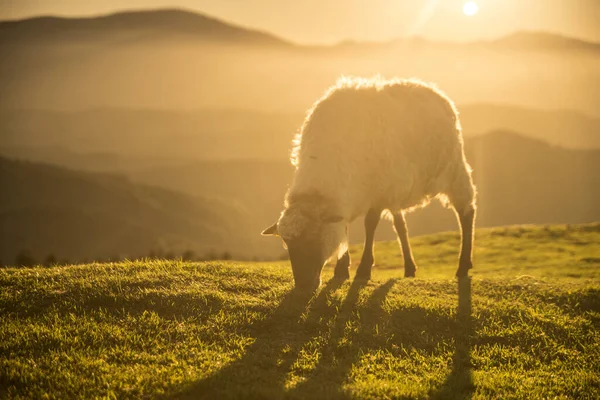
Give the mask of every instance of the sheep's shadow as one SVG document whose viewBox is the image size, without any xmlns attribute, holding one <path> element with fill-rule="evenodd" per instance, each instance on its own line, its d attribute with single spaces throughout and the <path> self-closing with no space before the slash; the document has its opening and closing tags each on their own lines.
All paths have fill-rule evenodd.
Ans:
<svg viewBox="0 0 600 400">
<path fill-rule="evenodd" d="M 312 398 L 317 392 L 321 398 L 343 398 L 350 397 L 343 390 L 343 386 L 352 368 L 359 360 L 362 351 L 370 347 L 362 342 L 366 335 L 368 341 L 377 323 L 382 320 L 383 311 L 382 306 L 389 292 L 397 280 L 391 279 L 373 290 L 364 307 L 368 312 L 360 315 L 361 322 L 360 331 L 347 335 L 345 331 L 348 324 L 355 317 L 356 307 L 361 290 L 367 283 L 362 280 L 354 280 L 341 307 L 334 326 L 331 330 L 329 340 L 323 349 L 323 356 L 316 368 L 311 372 L 309 377 L 286 393 L 289 398 Z M 322 386 L 323 381 L 328 383 L 327 387 Z"/>
<path fill-rule="evenodd" d="M 322 349 L 323 355 L 317 367 L 300 383 L 286 393 L 286 398 L 313 398 L 317 392 L 322 398 L 343 399 L 354 397 L 343 388 L 344 384 L 352 381 L 351 370 L 361 362 L 361 356 L 370 350 L 389 349 L 391 343 L 420 350 L 433 355 L 437 353 L 437 346 L 440 341 L 449 341 L 454 339 L 456 347 L 451 370 L 442 385 L 429 391 L 428 397 L 435 399 L 471 399 L 474 389 L 471 372 L 470 353 L 471 318 L 471 295 L 470 278 L 461 278 L 458 283 L 459 299 L 456 320 L 450 317 L 433 316 L 421 307 L 404 307 L 393 311 L 391 315 L 387 315 L 383 308 L 387 296 L 397 280 L 393 279 L 388 281 L 374 290 L 364 306 L 365 315 L 360 314 L 360 328 L 349 334 L 345 331 L 348 324 L 356 321 L 356 305 L 362 284 L 356 281 L 350 287 L 346 300 L 341 308 L 328 342 Z M 432 340 L 426 341 L 420 336 L 429 336 Z M 428 327 L 426 334 L 422 335 L 423 327 Z M 325 388 L 323 382 L 328 384 Z"/>
<path fill-rule="evenodd" d="M 471 338 L 473 333 L 473 329 L 471 301 L 471 277 L 462 277 L 458 279 L 458 300 L 457 323 L 454 335 L 455 343 L 456 347 L 451 371 L 441 386 L 430 393 L 430 399 L 470 399 L 475 389 L 472 373 L 471 352 Z"/>
<path fill-rule="evenodd" d="M 202 399 L 265 398 L 349 398 L 353 395 L 344 389 L 344 385 L 352 381 L 352 369 L 360 363 L 362 355 L 371 350 L 390 348 L 393 344 L 415 349 L 433 355 L 439 354 L 438 343 L 454 340 L 456 347 L 451 370 L 443 383 L 429 391 L 428 397 L 435 399 L 471 399 L 474 390 L 470 360 L 471 310 L 471 283 L 468 277 L 458 281 L 459 298 L 456 319 L 448 315 L 433 315 L 424 308 L 416 306 L 398 308 L 389 313 L 384 306 L 388 294 L 398 280 L 393 278 L 374 288 L 367 299 L 360 301 L 361 307 L 357 306 L 366 282 L 353 280 L 340 306 L 331 303 L 330 294 L 341 286 L 341 282 L 329 281 L 315 298 L 300 297 L 292 291 L 285 297 L 276 310 L 257 330 L 256 340 L 245 352 L 242 357 L 177 394 L 176 398 Z M 316 339 L 321 340 L 319 361 L 310 370 L 298 371 L 295 363 L 304 347 Z M 423 336 L 423 327 L 427 327 Z"/>
<path fill-rule="evenodd" d="M 302 328 L 300 321 L 303 314 L 309 312 L 309 319 L 319 319 L 322 323 L 322 315 L 317 318 L 313 315 L 327 309 L 326 303 L 328 295 L 340 287 L 343 282 L 336 280 L 330 280 L 321 290 L 315 298 L 293 291 L 286 295 L 269 319 L 260 326 L 254 343 L 247 348 L 243 356 L 215 373 L 197 382 L 172 397 L 180 399 L 226 399 L 249 398 L 281 398 L 285 396 L 285 384 L 286 378 L 292 365 L 305 342 L 310 338 L 311 331 Z"/>
</svg>

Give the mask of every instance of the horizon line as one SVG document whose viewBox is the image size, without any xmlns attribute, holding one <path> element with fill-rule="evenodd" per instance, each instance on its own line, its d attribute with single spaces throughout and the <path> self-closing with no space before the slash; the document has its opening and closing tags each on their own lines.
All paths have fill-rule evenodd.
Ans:
<svg viewBox="0 0 600 400">
<path fill-rule="evenodd" d="M 7 23 L 17 23 L 41 19 L 84 20 L 102 19 L 125 14 L 137 14 L 157 12 L 171 12 L 175 11 L 194 15 L 213 20 L 232 27 L 264 34 L 290 44 L 305 47 L 335 47 L 349 44 L 364 45 L 390 44 L 396 41 L 411 39 L 420 39 L 428 42 L 448 44 L 467 44 L 493 42 L 521 33 L 548 35 L 574 40 L 594 45 L 600 45 L 600 41 L 589 38 L 561 33 L 556 31 L 528 29 L 513 30 L 498 36 L 468 40 L 445 40 L 438 38 L 431 38 L 420 35 L 410 35 L 393 37 L 386 39 L 366 39 L 346 38 L 331 42 L 298 42 L 271 31 L 258 27 L 233 22 L 221 17 L 216 16 L 201 11 L 183 7 L 141 7 L 139 8 L 118 9 L 113 11 L 88 14 L 67 15 L 61 14 L 39 14 L 23 17 L 4 19 L 0 16 L 0 24 Z"/>
</svg>

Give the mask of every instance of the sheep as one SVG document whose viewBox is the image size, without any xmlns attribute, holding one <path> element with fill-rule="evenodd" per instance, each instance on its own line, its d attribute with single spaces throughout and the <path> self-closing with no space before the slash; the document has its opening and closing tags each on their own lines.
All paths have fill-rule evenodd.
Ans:
<svg viewBox="0 0 600 400">
<path fill-rule="evenodd" d="M 476 191 L 472 181 L 471 169 L 464 155 L 462 133 L 457 111 L 452 101 L 433 85 L 416 80 L 386 80 L 380 77 L 370 79 L 342 77 L 312 107 L 294 140 L 291 160 L 296 169 L 293 181 L 285 197 L 283 210 L 278 221 L 263 231 L 263 235 L 281 236 L 289 253 L 296 288 L 315 290 L 320 284 L 321 270 L 327 261 L 337 259 L 333 278 L 349 279 L 348 224 L 360 216 L 364 216 L 365 238 L 364 251 L 354 279 L 370 280 L 374 261 L 373 250 L 374 233 L 383 213 L 392 220 L 403 253 L 405 277 L 414 277 L 417 269 L 409 242 L 405 213 L 426 205 L 435 198 L 454 210 L 461 229 L 462 239 L 457 277 L 464 277 L 472 267 L 472 250 L 476 203 Z"/>
</svg>

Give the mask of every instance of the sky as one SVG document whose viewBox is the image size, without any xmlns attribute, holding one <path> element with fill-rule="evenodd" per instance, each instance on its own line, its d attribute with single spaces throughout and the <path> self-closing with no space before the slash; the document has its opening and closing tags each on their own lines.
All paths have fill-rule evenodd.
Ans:
<svg viewBox="0 0 600 400">
<path fill-rule="evenodd" d="M 75 16 L 88 16 L 111 13 L 122 10 L 164 8 L 182 8 L 207 14 L 235 24 L 268 32 L 300 44 L 330 44 L 346 40 L 369 41 L 383 41 L 406 36 L 416 35 L 435 40 L 460 41 L 472 41 L 500 37 L 518 30 L 529 30 L 554 32 L 600 43 L 600 0 L 478 0 L 479 12 L 470 18 L 461 11 L 466 0 L 180 0 L 176 1 L 154 0 L 0 0 L 0 19 L 19 19 L 42 15 Z"/>
</svg>

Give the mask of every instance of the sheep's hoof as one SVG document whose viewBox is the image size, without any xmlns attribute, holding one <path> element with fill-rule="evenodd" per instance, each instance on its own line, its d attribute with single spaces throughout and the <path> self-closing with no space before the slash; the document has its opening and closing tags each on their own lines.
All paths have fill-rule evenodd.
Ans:
<svg viewBox="0 0 600 400">
<path fill-rule="evenodd" d="M 373 267 L 373 261 L 369 261 L 365 262 L 365 260 L 361 260 L 360 264 L 358 264 L 358 268 L 356 268 L 356 274 L 354 278 L 355 279 L 367 280 L 371 279 L 371 270 Z"/>
<path fill-rule="evenodd" d="M 470 261 L 466 261 L 468 262 L 460 262 L 456 273 L 456 277 L 459 278 L 468 276 L 468 271 L 473 268 L 472 262 Z"/>
<path fill-rule="evenodd" d="M 371 278 L 370 274 L 358 274 L 358 272 L 355 276 L 354 280 L 357 281 L 369 281 Z"/>
<path fill-rule="evenodd" d="M 404 272 L 404 277 L 409 278 L 414 278 L 416 275 L 417 266 L 413 263 L 405 263 Z"/>
<path fill-rule="evenodd" d="M 356 272 L 355 276 L 355 280 L 363 280 L 367 281 L 371 279 L 371 270 L 372 266 L 366 267 L 359 265 Z"/>
<path fill-rule="evenodd" d="M 407 278 L 414 278 L 416 275 L 416 269 L 412 269 L 412 270 L 405 269 L 404 277 Z"/>
<path fill-rule="evenodd" d="M 342 271 L 335 270 L 333 278 L 335 280 L 344 281 L 350 278 L 350 274 L 348 270 L 349 269 L 346 269 Z"/>
<path fill-rule="evenodd" d="M 349 268 L 350 262 L 350 257 L 347 251 L 337 262 L 334 271 L 334 279 L 343 281 L 350 278 Z"/>
</svg>

